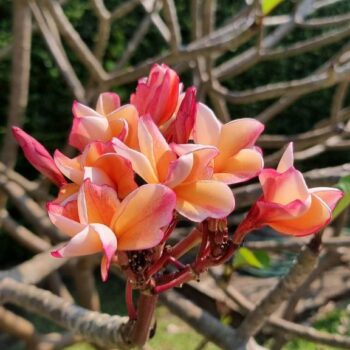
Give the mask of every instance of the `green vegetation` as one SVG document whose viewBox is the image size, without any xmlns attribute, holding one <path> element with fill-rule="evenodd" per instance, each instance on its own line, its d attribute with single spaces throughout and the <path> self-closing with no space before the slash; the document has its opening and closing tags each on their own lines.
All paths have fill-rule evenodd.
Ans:
<svg viewBox="0 0 350 350">
<path fill-rule="evenodd" d="M 349 310 L 339 309 L 335 309 L 329 313 L 324 317 L 316 321 L 313 325 L 316 329 L 332 333 L 340 333 L 344 335 L 350 335 L 350 315 Z M 335 350 L 339 348 L 336 348 L 327 346 L 317 345 L 311 342 L 299 339 L 295 339 L 287 344 L 282 350 Z"/>
</svg>

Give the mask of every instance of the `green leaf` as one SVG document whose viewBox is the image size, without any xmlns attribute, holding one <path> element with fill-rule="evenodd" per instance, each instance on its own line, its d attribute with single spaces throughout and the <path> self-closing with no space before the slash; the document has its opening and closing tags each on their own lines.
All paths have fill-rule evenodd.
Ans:
<svg viewBox="0 0 350 350">
<path fill-rule="evenodd" d="M 344 192 L 344 196 L 343 197 L 338 203 L 335 209 L 334 209 L 332 217 L 333 217 L 333 220 L 341 213 L 350 205 L 350 176 L 346 176 L 342 178 L 341 178 L 336 186 Z"/>
<path fill-rule="evenodd" d="M 267 15 L 268 14 L 276 7 L 285 0 L 261 0 L 261 7 L 263 15 Z"/>
<path fill-rule="evenodd" d="M 270 266 L 270 258 L 267 252 L 263 250 L 259 250 L 254 252 L 255 256 L 263 266 L 263 268 L 269 268 Z"/>
<path fill-rule="evenodd" d="M 247 248 L 243 247 L 238 250 L 238 251 L 235 256 L 233 263 L 233 267 L 235 268 L 239 268 L 245 266 L 250 266 L 258 269 L 262 269 L 268 267 L 270 263 L 270 259 L 267 253 L 263 251 L 258 251 L 254 252 Z"/>
</svg>

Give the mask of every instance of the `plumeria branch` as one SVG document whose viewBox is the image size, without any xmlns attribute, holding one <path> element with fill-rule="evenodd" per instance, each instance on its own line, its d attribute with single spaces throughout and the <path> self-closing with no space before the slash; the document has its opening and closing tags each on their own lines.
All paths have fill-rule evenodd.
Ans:
<svg viewBox="0 0 350 350">
<path fill-rule="evenodd" d="M 317 261 L 321 242 L 319 236 L 316 235 L 304 249 L 300 253 L 296 262 L 287 275 L 283 277 L 270 293 L 257 305 L 257 307 L 248 314 L 240 326 L 237 331 L 237 337 L 233 345 L 234 346 L 245 343 L 250 337 L 256 335 L 259 330 L 263 327 L 269 316 L 273 314 L 283 302 L 285 300 L 301 285 L 313 269 Z"/>
<path fill-rule="evenodd" d="M 10 168 L 14 167 L 16 160 L 17 146 L 15 141 L 12 136 L 11 129 L 11 125 L 22 125 L 24 121 L 24 116 L 28 100 L 30 64 L 32 20 L 30 9 L 26 1 L 15 1 L 13 4 L 13 46 L 11 51 L 12 57 L 11 91 L 9 112 L 7 120 L 7 127 L 4 139 L 2 145 L 0 159 L 4 164 Z"/>
<path fill-rule="evenodd" d="M 11 303 L 49 319 L 55 323 L 78 334 L 92 342 L 104 347 L 116 347 L 124 349 L 129 347 L 123 339 L 123 325 L 127 322 L 125 318 L 89 311 L 78 306 L 73 305 L 50 293 L 50 292 L 6 278 L 0 281 L 0 299 L 1 303 Z"/>
<path fill-rule="evenodd" d="M 181 297 L 177 292 L 169 291 L 160 296 L 160 300 L 175 314 L 177 315 L 186 322 L 198 332 L 204 335 L 208 339 L 223 349 L 232 349 L 232 345 L 236 338 L 236 332 L 231 328 L 222 324 L 222 323 L 207 312 L 200 308 L 190 301 Z M 266 349 L 257 345 L 254 340 L 250 340 L 245 346 L 234 348 L 238 350 L 262 350 Z"/>
<path fill-rule="evenodd" d="M 350 343 L 349 337 L 329 333 L 316 330 L 314 328 L 302 325 L 285 320 L 277 316 L 271 315 L 268 319 L 268 324 L 279 332 L 282 332 L 292 337 L 299 337 L 303 339 L 315 342 L 319 344 L 344 348 L 346 349 Z M 226 305 L 230 307 L 232 310 L 236 310 L 238 304 L 239 311 L 245 314 L 253 311 L 257 306 L 249 300 L 233 286 L 224 286 L 217 275 L 211 271 L 210 274 L 215 280 L 216 284 L 222 291 L 227 298 L 221 299 L 217 293 L 210 293 L 210 295 L 216 299 L 224 301 Z"/>
</svg>

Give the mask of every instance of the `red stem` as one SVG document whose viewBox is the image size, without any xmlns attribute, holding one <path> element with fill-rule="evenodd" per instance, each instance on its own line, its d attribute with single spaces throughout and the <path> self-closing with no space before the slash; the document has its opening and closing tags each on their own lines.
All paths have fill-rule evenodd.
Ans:
<svg viewBox="0 0 350 350">
<path fill-rule="evenodd" d="M 181 286 L 184 283 L 189 281 L 194 278 L 193 277 L 193 273 L 190 267 L 188 267 L 180 272 L 178 276 L 170 281 L 166 283 L 154 287 L 153 291 L 156 295 L 157 294 L 164 292 L 172 288 Z"/>
<path fill-rule="evenodd" d="M 135 320 L 137 317 L 136 309 L 135 309 L 133 301 L 133 289 L 131 284 L 128 279 L 126 283 L 126 288 L 125 293 L 126 303 L 128 315 L 131 320 Z"/>
<path fill-rule="evenodd" d="M 143 347 L 149 338 L 150 331 L 153 326 L 152 322 L 154 319 L 154 314 L 158 297 L 157 295 L 152 295 L 141 292 L 138 304 L 137 317 L 132 333 L 132 344 L 139 347 Z"/>
<path fill-rule="evenodd" d="M 184 255 L 185 254 L 194 247 L 200 243 L 202 235 L 202 232 L 197 229 L 199 228 L 195 228 L 182 240 L 173 247 L 172 248 L 172 256 L 177 259 Z"/>
<path fill-rule="evenodd" d="M 200 246 L 198 250 L 197 257 L 197 258 L 195 259 L 200 260 L 204 259 L 207 254 L 208 250 L 209 235 L 208 230 L 208 222 L 204 221 L 201 226 L 202 230 L 201 229 L 202 234 L 202 238 Z"/>
<path fill-rule="evenodd" d="M 186 266 L 172 256 L 169 256 L 168 262 L 180 270 L 184 269 L 185 267 L 186 269 Z"/>
<path fill-rule="evenodd" d="M 167 240 L 175 228 L 177 223 L 177 221 L 176 217 L 174 217 L 168 226 L 164 234 L 162 241 L 159 243 L 161 244 L 167 241 Z"/>
</svg>

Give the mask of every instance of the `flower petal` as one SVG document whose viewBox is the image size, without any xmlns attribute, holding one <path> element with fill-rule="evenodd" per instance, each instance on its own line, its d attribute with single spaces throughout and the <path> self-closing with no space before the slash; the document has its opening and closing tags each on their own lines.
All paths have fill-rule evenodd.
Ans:
<svg viewBox="0 0 350 350">
<path fill-rule="evenodd" d="M 134 179 L 134 172 L 132 168 L 131 162 L 119 155 L 114 153 L 108 153 L 99 157 L 94 163 L 94 167 L 102 170 L 109 178 L 113 183 L 117 191 L 119 198 L 123 198 L 138 187 Z"/>
<path fill-rule="evenodd" d="M 98 185 L 94 184 L 87 178 L 82 185 L 79 191 L 78 198 L 78 209 L 80 221 L 84 224 L 93 223 L 100 223 L 109 226 L 114 215 L 115 214 L 120 203 L 116 191 L 108 185 Z"/>
<path fill-rule="evenodd" d="M 119 250 L 134 250 L 150 248 L 156 246 L 162 240 L 163 236 L 162 228 L 170 223 L 173 217 L 173 210 L 175 209 L 176 199 L 174 192 L 165 186 L 159 184 L 157 185 L 143 185 L 131 193 L 123 200 L 113 221 L 112 227 L 118 238 Z"/>
<path fill-rule="evenodd" d="M 60 205 L 50 201 L 47 205 L 47 209 L 49 217 L 51 221 L 57 228 L 68 236 L 72 237 L 81 231 L 85 226 L 79 222 L 78 212 L 77 205 L 77 201 L 71 201 L 64 205 Z"/>
<path fill-rule="evenodd" d="M 83 179 L 83 170 L 81 166 L 81 157 L 79 156 L 72 159 L 69 158 L 62 153 L 58 150 L 57 149 L 54 153 L 54 160 L 56 165 L 63 174 L 72 181 L 78 184 L 82 183 Z"/>
<path fill-rule="evenodd" d="M 107 273 L 111 260 L 117 249 L 117 240 L 115 235 L 109 227 L 101 224 L 92 224 L 85 227 L 82 231 L 77 234 L 66 244 L 51 254 L 55 257 L 74 257 L 94 254 L 100 252 L 104 252 L 105 258 L 108 263 L 103 266 L 102 273 L 102 277 L 105 281 L 107 277 Z"/>
<path fill-rule="evenodd" d="M 83 152 L 82 154 L 81 163 L 85 166 L 93 166 L 94 162 L 100 157 L 104 154 L 108 153 L 112 153 L 115 151 L 111 142 L 104 142 L 96 141 L 91 143 L 90 143 L 85 147 Z"/>
<path fill-rule="evenodd" d="M 60 187 L 58 195 L 56 199 L 52 201 L 52 203 L 64 205 L 66 203 L 67 203 L 72 200 L 77 198 L 77 194 L 79 189 L 79 185 L 72 183 L 68 183 Z"/>
<path fill-rule="evenodd" d="M 287 147 L 281 158 L 277 168 L 277 171 L 280 173 L 287 171 L 289 168 L 293 167 L 294 162 L 293 149 L 293 144 L 294 143 L 290 142 Z"/>
<path fill-rule="evenodd" d="M 113 136 L 116 135 L 116 132 L 114 124 L 116 120 L 121 120 L 119 119 L 126 120 L 128 126 L 128 132 L 125 140 L 124 141 L 128 146 L 134 149 L 138 149 L 138 120 L 139 118 L 137 110 L 134 105 L 128 104 L 123 106 L 122 106 L 115 111 L 111 113 L 107 116 L 109 123 Z"/>
<path fill-rule="evenodd" d="M 66 183 L 65 179 L 56 165 L 53 159 L 45 147 L 36 140 L 21 129 L 17 127 L 12 127 L 12 131 L 15 138 L 22 149 L 26 158 L 33 166 L 36 169 L 48 178 L 57 185 L 60 186 Z"/>
<path fill-rule="evenodd" d="M 177 159 L 171 162 L 169 166 L 169 170 L 168 175 L 165 181 L 164 182 L 165 185 L 171 188 L 175 187 L 184 181 L 189 175 L 190 174 L 193 167 L 194 160 L 193 153 L 189 153 L 181 156 Z"/>
<path fill-rule="evenodd" d="M 175 160 L 176 156 L 166 141 L 158 128 L 149 115 L 145 115 L 139 119 L 138 130 L 138 134 L 140 151 L 146 156 L 152 165 L 153 169 L 157 172 L 160 182 L 163 182 L 168 174 L 168 170 L 170 162 Z"/>
<path fill-rule="evenodd" d="M 334 188 L 326 187 L 318 187 L 320 188 L 315 188 L 309 189 L 310 193 L 311 193 L 319 198 L 325 202 L 330 209 L 332 211 L 333 211 L 339 200 L 343 197 L 344 193 L 338 189 Z"/>
<path fill-rule="evenodd" d="M 115 93 L 111 92 L 100 93 L 97 103 L 96 108 L 96 112 L 105 116 L 106 116 L 120 107 L 120 100 L 119 96 Z"/>
<path fill-rule="evenodd" d="M 217 180 L 222 181 L 227 184 L 234 184 L 246 181 L 258 175 L 262 169 L 264 164 L 262 156 L 260 152 L 254 149 L 243 149 L 233 156 L 227 159 L 226 163 L 219 171 L 215 171 L 213 178 Z"/>
<path fill-rule="evenodd" d="M 128 135 L 129 129 L 129 127 L 127 121 L 123 119 L 115 119 L 111 121 L 109 121 L 109 127 L 111 131 L 111 137 L 116 137 L 122 141 L 124 142 Z"/>
<path fill-rule="evenodd" d="M 299 200 L 304 201 L 309 200 L 310 196 L 309 191 L 306 184 L 302 174 L 293 167 L 287 171 L 281 174 L 276 171 L 272 169 L 265 169 L 260 173 L 259 178 L 263 189 L 264 197 L 266 201 L 280 204 L 285 205 L 295 200 Z"/>
<path fill-rule="evenodd" d="M 317 196 L 313 195 L 311 196 L 312 200 L 308 211 L 299 217 L 290 220 L 271 222 L 267 224 L 276 230 L 281 233 L 288 234 L 296 236 L 303 236 L 311 234 L 316 232 L 325 226 L 330 221 L 331 217 L 331 211 L 329 207 L 321 200 Z"/>
<path fill-rule="evenodd" d="M 180 156 L 191 153 L 193 154 L 193 164 L 190 175 L 184 180 L 187 183 L 195 181 L 202 180 L 211 179 L 213 175 L 213 159 L 217 156 L 219 152 L 217 148 L 213 146 L 194 144 L 171 144 L 172 149 Z"/>
<path fill-rule="evenodd" d="M 229 187 L 221 182 L 210 180 L 203 180 L 178 186 L 174 190 L 177 196 L 177 203 L 176 208 L 179 213 L 191 220 L 196 222 L 200 222 L 209 217 L 214 218 L 222 218 L 227 216 L 233 211 L 235 204 L 233 193 Z"/>
<path fill-rule="evenodd" d="M 113 138 L 112 142 L 114 146 L 116 153 L 127 159 L 131 162 L 133 170 L 148 183 L 159 183 L 158 177 L 150 162 L 147 157 L 140 152 L 134 150 L 125 145 L 125 144 L 116 138 Z"/>
<path fill-rule="evenodd" d="M 78 149 L 82 151 L 85 146 L 89 143 L 93 141 L 108 141 L 112 138 L 110 131 L 108 121 L 106 118 L 99 116 L 86 116 L 88 117 L 74 118 L 72 128 L 69 137 L 69 144 Z"/>
<path fill-rule="evenodd" d="M 111 187 L 115 186 L 114 185 L 112 181 L 106 173 L 102 170 L 95 167 L 84 167 L 84 180 L 89 179 L 90 179 L 92 183 L 99 185 L 108 185 Z"/>
<path fill-rule="evenodd" d="M 91 108 L 83 104 L 78 102 L 79 101 L 75 101 L 74 100 L 72 109 L 73 115 L 76 118 L 81 118 L 89 116 L 98 117 L 103 117 L 102 115 Z"/>
<path fill-rule="evenodd" d="M 174 120 L 167 129 L 165 135 L 167 142 L 172 142 L 180 144 L 187 143 L 192 132 L 194 125 L 197 112 L 196 91 L 196 87 L 191 87 L 187 89 L 184 97 Z"/>
<path fill-rule="evenodd" d="M 250 118 L 244 118 L 235 120 L 223 125 L 221 131 L 220 139 L 218 147 L 220 152 L 218 156 L 215 160 L 215 167 L 219 169 L 225 165 L 227 159 L 235 155 L 241 150 L 245 148 L 252 148 L 254 145 L 257 139 L 264 130 L 264 125 L 258 121 L 254 119 Z"/>
<path fill-rule="evenodd" d="M 216 146 L 219 144 L 220 136 L 222 125 L 211 109 L 202 103 L 198 103 L 197 108 L 197 112 L 193 136 L 196 143 Z"/>
<path fill-rule="evenodd" d="M 135 105 L 140 115 L 150 114 L 157 125 L 160 125 L 166 122 L 173 114 L 177 105 L 179 94 L 179 78 L 175 71 L 164 65 L 155 64 L 152 68 L 148 78 L 141 78 L 138 82 L 136 93 L 132 94 L 130 100 L 133 105 Z"/>
</svg>

